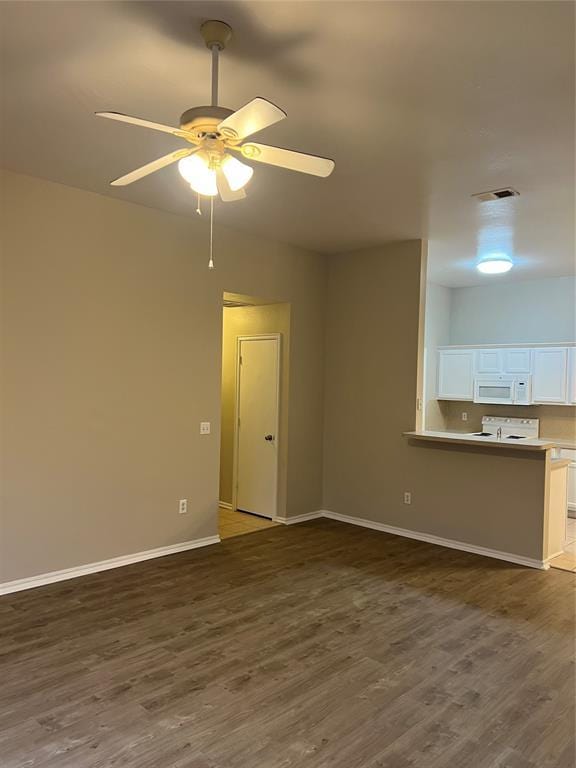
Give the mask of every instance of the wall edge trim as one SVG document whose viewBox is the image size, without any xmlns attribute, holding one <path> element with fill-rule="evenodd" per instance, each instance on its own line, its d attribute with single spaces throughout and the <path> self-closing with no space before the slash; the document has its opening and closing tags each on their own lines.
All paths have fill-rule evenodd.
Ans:
<svg viewBox="0 0 576 768">
<path fill-rule="evenodd" d="M 272 521 L 280 523 L 284 525 L 290 525 L 308 521 L 311 520 L 318 519 L 324 516 L 324 510 L 318 510 L 313 512 L 290 517 L 282 517 L 276 516 Z"/>
<path fill-rule="evenodd" d="M 6 582 L 0 583 L 0 595 L 9 594 L 87 575 L 125 566 L 143 561 L 220 543 L 220 536 L 216 535 L 148 550 L 64 569 Z"/>
</svg>

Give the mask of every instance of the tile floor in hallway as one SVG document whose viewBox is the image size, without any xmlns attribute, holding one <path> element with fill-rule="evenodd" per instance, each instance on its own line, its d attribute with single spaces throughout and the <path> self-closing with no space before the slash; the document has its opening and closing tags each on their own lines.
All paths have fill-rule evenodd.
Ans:
<svg viewBox="0 0 576 768">
<path fill-rule="evenodd" d="M 219 507 L 219 536 L 224 539 L 255 532 L 280 525 L 268 519 L 247 513 Z"/>
<path fill-rule="evenodd" d="M 567 525 L 567 538 L 563 553 L 555 558 L 551 562 L 551 567 L 558 568 L 562 570 L 567 570 L 572 572 L 576 572 L 576 518 L 568 518 Z"/>
</svg>

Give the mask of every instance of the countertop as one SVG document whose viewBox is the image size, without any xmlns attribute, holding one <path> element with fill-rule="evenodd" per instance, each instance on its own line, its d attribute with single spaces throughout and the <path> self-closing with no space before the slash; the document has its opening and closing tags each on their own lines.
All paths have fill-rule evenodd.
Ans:
<svg viewBox="0 0 576 768">
<path fill-rule="evenodd" d="M 552 469 L 557 469 L 565 467 L 567 467 L 571 464 L 571 460 L 569 459 L 553 458 L 551 461 L 551 465 Z"/>
<path fill-rule="evenodd" d="M 549 441 L 554 443 L 555 447 L 567 449 L 576 450 L 576 440 L 564 437 L 542 436 L 541 439 Z"/>
<path fill-rule="evenodd" d="M 419 440 L 481 446 L 492 448 L 503 448 L 517 450 L 522 450 L 543 451 L 554 448 L 557 444 L 548 440 L 529 438 L 520 440 L 498 439 L 492 436 L 488 437 L 482 437 L 460 432 L 449 432 L 439 431 L 423 430 L 403 433 L 406 438 Z"/>
</svg>

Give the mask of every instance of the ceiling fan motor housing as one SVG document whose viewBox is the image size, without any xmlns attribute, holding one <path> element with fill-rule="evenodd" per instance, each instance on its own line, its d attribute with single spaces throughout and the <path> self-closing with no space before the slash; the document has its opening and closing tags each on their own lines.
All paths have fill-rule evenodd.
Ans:
<svg viewBox="0 0 576 768">
<path fill-rule="evenodd" d="M 217 127 L 223 120 L 233 113 L 233 110 L 218 106 L 201 106 L 188 109 L 180 116 L 180 127 L 185 130 L 190 131 L 200 137 L 203 135 L 214 134 L 214 137 L 219 137 L 219 133 Z"/>
</svg>

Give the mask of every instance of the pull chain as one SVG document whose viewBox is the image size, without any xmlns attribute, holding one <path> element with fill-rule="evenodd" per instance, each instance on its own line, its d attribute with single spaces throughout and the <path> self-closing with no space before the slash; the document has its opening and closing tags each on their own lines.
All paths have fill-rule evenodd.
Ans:
<svg viewBox="0 0 576 768">
<path fill-rule="evenodd" d="M 202 215 L 201 204 L 201 198 L 200 193 L 197 193 L 197 203 L 196 214 L 201 215 Z"/>
<path fill-rule="evenodd" d="M 208 267 L 210 269 L 214 269 L 213 252 L 213 232 L 214 210 L 214 197 L 210 197 L 210 234 L 209 253 L 210 251 Z"/>
</svg>

